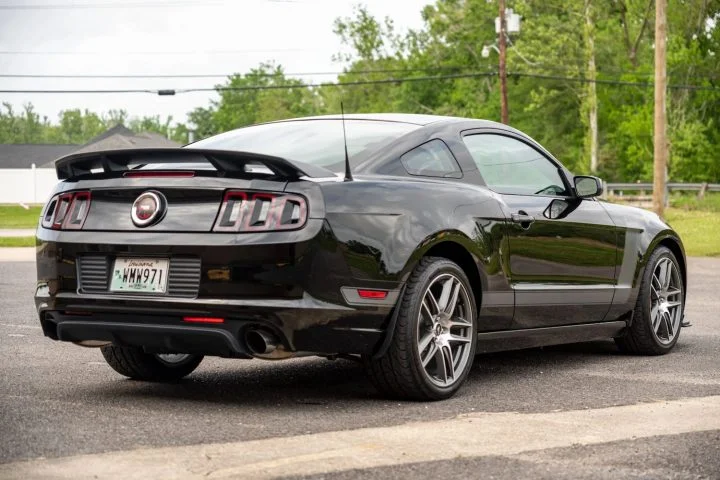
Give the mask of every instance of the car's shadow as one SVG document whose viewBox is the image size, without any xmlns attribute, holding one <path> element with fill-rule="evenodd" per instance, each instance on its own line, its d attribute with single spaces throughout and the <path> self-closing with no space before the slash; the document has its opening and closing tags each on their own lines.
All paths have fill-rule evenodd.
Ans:
<svg viewBox="0 0 720 480">
<path fill-rule="evenodd" d="M 113 381 L 87 387 L 93 395 L 116 399 L 169 399 L 189 401 L 227 403 L 273 407 L 292 405 L 323 405 L 340 402 L 349 403 L 375 401 L 389 402 L 370 383 L 361 364 L 346 360 L 329 361 L 318 357 L 277 362 L 214 360 L 210 367 L 203 367 L 185 379 L 175 383 L 155 383 L 127 380 Z M 612 342 L 585 343 L 478 355 L 475 359 L 468 381 L 462 392 L 466 394 L 478 394 L 489 385 L 498 390 L 506 382 L 516 382 L 524 376 L 533 376 L 538 372 L 546 372 L 549 382 L 554 373 L 580 369 L 587 362 L 602 362 L 605 357 L 619 356 L 618 350 Z M 237 362 L 234 369 L 232 362 Z"/>
</svg>

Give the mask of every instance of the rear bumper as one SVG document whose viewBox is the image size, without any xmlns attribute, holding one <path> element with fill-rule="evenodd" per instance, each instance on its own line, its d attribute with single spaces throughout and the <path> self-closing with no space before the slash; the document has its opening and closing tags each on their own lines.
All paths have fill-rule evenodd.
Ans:
<svg viewBox="0 0 720 480">
<path fill-rule="evenodd" d="M 57 340 L 69 341 L 98 340 L 171 352 L 240 357 L 249 356 L 244 338 L 247 329 L 262 328 L 275 333 L 286 351 L 328 354 L 340 353 L 361 354 L 371 353 L 382 342 L 397 295 L 369 302 L 350 301 L 343 294 L 345 288 L 381 289 L 396 293 L 403 286 L 399 280 L 377 273 L 382 271 L 379 259 L 371 256 L 360 258 L 355 266 L 346 261 L 345 248 L 335 237 L 328 223 L 319 219 L 310 219 L 305 227 L 299 231 L 241 234 L 195 233 L 56 231 L 38 228 L 36 307 L 46 335 Z M 170 258 L 167 293 L 153 296 L 115 293 L 109 287 L 111 268 L 116 258 L 129 256 Z M 183 322 L 185 316 L 223 318 L 223 324 L 200 325 Z"/>
<path fill-rule="evenodd" d="M 358 309 L 325 303 L 306 295 L 298 300 L 220 300 L 136 298 L 119 298 L 111 296 L 90 296 L 67 293 L 49 296 L 46 288 L 40 287 L 35 298 L 44 334 L 55 340 L 74 342 L 90 340 L 107 341 L 117 345 L 141 347 L 155 353 L 172 352 L 239 358 L 252 357 L 244 339 L 247 330 L 258 328 L 275 333 L 287 352 L 366 354 L 374 352 L 384 338 L 386 326 L 392 307 Z M 218 317 L 224 319 L 224 323 L 196 325 L 183 322 L 185 316 Z"/>
</svg>

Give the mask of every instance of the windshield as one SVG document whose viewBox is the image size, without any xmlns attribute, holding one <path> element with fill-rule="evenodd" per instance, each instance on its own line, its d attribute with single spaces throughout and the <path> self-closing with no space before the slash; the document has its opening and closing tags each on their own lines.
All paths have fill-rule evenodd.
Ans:
<svg viewBox="0 0 720 480">
<path fill-rule="evenodd" d="M 188 146 L 187 148 L 197 148 L 242 151 L 270 155 L 324 167 L 337 173 L 344 172 L 344 149 L 342 121 L 338 119 L 319 119 L 279 122 L 252 126 L 235 130 L 205 139 Z M 363 154 L 374 150 L 411 131 L 421 127 L 419 125 L 397 122 L 347 119 L 346 124 L 348 151 L 352 165 L 358 165 L 364 158 Z"/>
</svg>

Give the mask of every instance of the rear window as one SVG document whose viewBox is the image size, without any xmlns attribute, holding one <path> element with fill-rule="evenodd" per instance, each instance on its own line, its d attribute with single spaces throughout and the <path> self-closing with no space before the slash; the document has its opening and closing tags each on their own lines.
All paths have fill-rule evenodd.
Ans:
<svg viewBox="0 0 720 480">
<path fill-rule="evenodd" d="M 460 169 L 455 159 L 447 146 L 442 140 L 435 139 L 417 147 L 401 156 L 400 159 L 408 173 L 419 176 L 446 177 L 461 177 Z"/>
<path fill-rule="evenodd" d="M 211 137 L 194 143 L 186 148 L 197 148 L 242 151 L 270 155 L 324 167 L 338 173 L 344 172 L 344 149 L 342 121 L 338 119 L 319 119 L 317 120 L 298 120 L 250 126 Z M 347 119 L 345 123 L 347 136 L 348 152 L 352 166 L 357 165 L 365 159 L 365 155 L 420 127 L 419 125 L 397 122 Z"/>
</svg>

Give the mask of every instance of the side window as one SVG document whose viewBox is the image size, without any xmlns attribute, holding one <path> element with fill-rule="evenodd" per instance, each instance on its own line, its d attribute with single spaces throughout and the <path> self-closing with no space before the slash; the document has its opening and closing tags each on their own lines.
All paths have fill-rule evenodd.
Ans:
<svg viewBox="0 0 720 480">
<path fill-rule="evenodd" d="M 493 134 L 476 134 L 464 136 L 464 141 L 488 187 L 499 193 L 527 195 L 568 195 L 566 187 L 556 165 L 533 148 L 518 140 L 505 136 Z"/>
<path fill-rule="evenodd" d="M 458 178 L 462 176 L 460 169 L 455 159 L 446 144 L 439 139 L 435 139 L 419 146 L 401 156 L 400 159 L 407 172 L 413 175 L 439 177 L 447 177 Z"/>
</svg>

